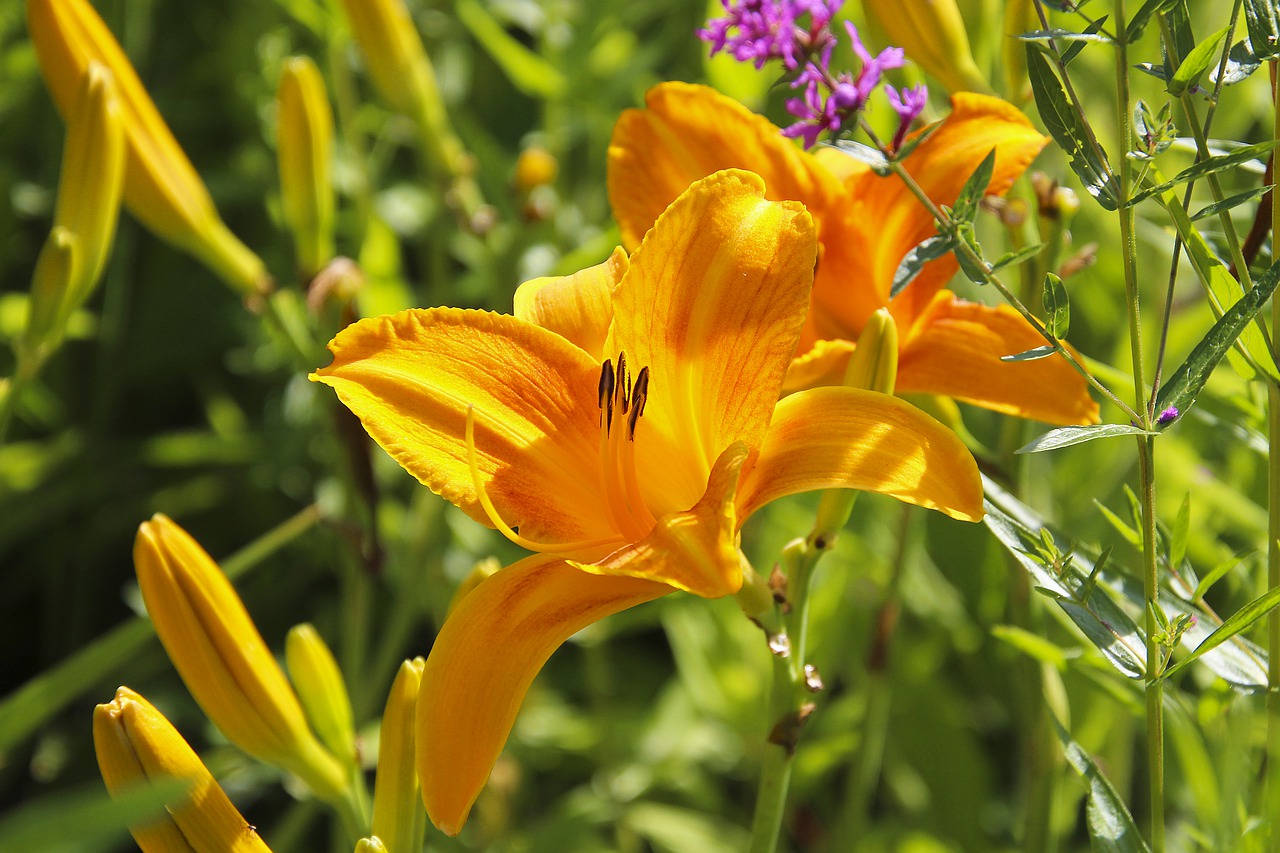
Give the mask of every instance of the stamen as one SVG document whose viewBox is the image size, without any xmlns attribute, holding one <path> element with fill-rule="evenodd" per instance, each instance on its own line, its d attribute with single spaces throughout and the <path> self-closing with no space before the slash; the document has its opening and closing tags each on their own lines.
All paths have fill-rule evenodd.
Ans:
<svg viewBox="0 0 1280 853">
<path fill-rule="evenodd" d="M 598 387 L 598 405 L 602 411 L 601 418 L 601 425 L 607 429 L 611 428 L 615 382 L 615 375 L 611 361 L 606 359 L 602 366 L 601 374 Z"/>
<path fill-rule="evenodd" d="M 474 405 L 468 405 L 467 410 L 465 433 L 468 463 L 477 498 L 487 517 L 497 530 L 515 544 L 532 551 L 546 553 L 565 553 L 617 543 L 623 540 L 618 536 L 565 543 L 540 543 L 523 537 L 502 520 L 484 488 L 478 463 L 474 435 Z"/>
<path fill-rule="evenodd" d="M 616 404 L 621 414 L 627 414 L 630 403 L 630 384 L 626 367 L 625 352 L 619 352 L 617 369 L 616 398 Z"/>
<path fill-rule="evenodd" d="M 656 522 L 645 502 L 639 487 L 636 467 L 634 438 L 637 423 L 643 412 L 647 398 L 650 372 L 647 366 L 641 369 L 635 380 L 631 395 L 632 406 L 628 418 L 627 440 L 621 449 L 622 457 L 622 472 L 630 509 L 640 525 L 646 529 L 652 529 Z"/>
<path fill-rule="evenodd" d="M 638 420 L 642 416 L 647 398 L 650 372 L 648 366 L 644 366 L 636 377 L 632 393 L 633 406 L 628 418 L 628 439 L 633 441 Z"/>
</svg>

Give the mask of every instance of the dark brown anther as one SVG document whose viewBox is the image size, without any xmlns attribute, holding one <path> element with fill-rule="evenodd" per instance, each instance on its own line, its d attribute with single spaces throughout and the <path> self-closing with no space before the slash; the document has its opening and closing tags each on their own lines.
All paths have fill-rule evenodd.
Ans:
<svg viewBox="0 0 1280 853">
<path fill-rule="evenodd" d="M 625 352 L 620 352 L 618 356 L 615 398 L 615 404 L 621 414 L 626 414 L 630 406 L 631 391 L 629 378 L 626 365 Z"/>
<path fill-rule="evenodd" d="M 606 359 L 602 366 L 598 389 L 598 406 L 602 409 L 601 418 L 607 429 L 611 427 L 613 407 L 613 400 L 615 384 L 615 376 L 611 360 Z"/>
<path fill-rule="evenodd" d="M 647 398 L 650 372 L 648 366 L 642 368 L 636 377 L 632 391 L 632 407 L 628 419 L 628 438 L 633 441 L 638 420 L 643 414 Z"/>
</svg>

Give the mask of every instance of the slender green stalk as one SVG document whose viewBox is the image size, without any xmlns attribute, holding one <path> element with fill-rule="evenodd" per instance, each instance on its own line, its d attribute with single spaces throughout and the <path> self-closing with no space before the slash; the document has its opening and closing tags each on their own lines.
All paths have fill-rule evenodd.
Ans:
<svg viewBox="0 0 1280 853">
<path fill-rule="evenodd" d="M 1271 823 L 1268 849 L 1273 853 L 1280 853 L 1280 795 L 1280 612 L 1272 611 L 1268 618 L 1267 640 L 1268 646 L 1267 745 L 1267 777 L 1264 797 L 1265 813 L 1271 815 Z M 1268 566 L 1267 585 L 1270 591 L 1280 587 L 1280 451 L 1280 386 L 1271 381 L 1268 385 L 1268 422 L 1269 440 L 1268 473 Z M 1280 82 L 1275 75 L 1280 66 L 1273 62 L 1271 66 L 1274 104 L 1273 138 L 1280 139 Z M 1275 245 L 1276 224 L 1280 219 L 1280 194 L 1273 190 L 1271 194 L 1272 212 L 1272 241 Z M 1273 333 L 1280 331 L 1280 300 L 1273 299 L 1271 307 L 1271 326 Z M 1272 338 L 1272 355 L 1280 364 L 1280 345 Z"/>
<path fill-rule="evenodd" d="M 1163 684 L 1159 679 L 1160 648 L 1156 640 L 1159 629 L 1155 613 L 1159 590 L 1155 506 L 1154 436 L 1140 436 L 1137 441 L 1140 473 L 1139 497 L 1142 509 L 1142 536 L 1146 650 L 1145 696 L 1148 788 L 1150 797 L 1150 841 L 1152 853 L 1163 853 L 1165 846 L 1164 819 Z M 1115 69 L 1117 89 L 1116 115 L 1118 128 L 1119 221 L 1136 404 L 1148 423 L 1152 415 L 1146 400 L 1141 325 L 1141 312 L 1133 206 L 1129 204 L 1133 186 L 1132 162 L 1126 153 L 1134 148 L 1129 80 L 1128 23 L 1124 0 L 1116 0 Z"/>
</svg>

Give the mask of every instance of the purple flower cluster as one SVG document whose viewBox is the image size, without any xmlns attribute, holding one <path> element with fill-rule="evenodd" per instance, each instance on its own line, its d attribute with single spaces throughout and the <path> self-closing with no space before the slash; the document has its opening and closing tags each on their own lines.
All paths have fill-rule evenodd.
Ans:
<svg viewBox="0 0 1280 853">
<path fill-rule="evenodd" d="M 780 59 L 791 76 L 791 87 L 800 91 L 800 96 L 787 100 L 786 108 L 798 120 L 783 130 L 785 136 L 802 138 L 806 148 L 812 147 L 823 130 L 834 134 L 851 125 L 881 80 L 883 72 L 904 65 L 903 50 L 891 46 L 873 57 L 860 40 L 857 28 L 845 21 L 845 30 L 861 66 L 856 78 L 852 72 L 833 73 L 829 67 L 838 39 L 829 26 L 844 0 L 721 0 L 727 16 L 710 20 L 697 36 L 710 44 L 712 56 L 723 49 L 740 61 L 750 61 L 759 69 L 772 60 Z M 924 85 L 900 92 L 886 87 L 892 105 L 901 118 L 893 147 L 899 147 L 906 132 L 926 104 L 927 94 Z"/>
</svg>

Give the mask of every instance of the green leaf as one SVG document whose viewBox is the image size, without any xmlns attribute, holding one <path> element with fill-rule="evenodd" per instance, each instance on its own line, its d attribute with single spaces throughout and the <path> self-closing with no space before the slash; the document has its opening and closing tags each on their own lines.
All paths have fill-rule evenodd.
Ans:
<svg viewBox="0 0 1280 853">
<path fill-rule="evenodd" d="M 72 853 L 85 850 L 90 839 L 106 840 L 110 836 L 125 837 L 128 825 L 144 823 L 163 813 L 167 802 L 172 802 L 190 788 L 190 780 L 166 779 L 152 784 L 145 783 L 111 797 L 98 784 L 89 789 L 33 801 L 6 816 L 0 823 L 0 851 L 38 850 L 44 853 Z M 107 845 L 97 845 L 88 849 L 102 849 Z"/>
<path fill-rule="evenodd" d="M 1085 189 L 1107 210 L 1116 210 L 1118 206 L 1117 181 L 1101 148 L 1091 143 L 1089 133 L 1083 117 L 1078 114 L 1068 97 L 1067 92 L 1037 45 L 1030 43 L 1026 46 L 1029 78 L 1036 104 L 1046 128 L 1068 157 L 1070 166 L 1080 179 Z"/>
<path fill-rule="evenodd" d="M 1214 584 L 1245 559 L 1255 553 L 1251 550 L 1233 555 L 1217 564 L 1201 579 L 1194 592 L 1192 598 L 1198 601 L 1205 595 Z"/>
<path fill-rule="evenodd" d="M 946 255 L 954 245 L 950 237 L 943 235 L 936 235 L 921 242 L 906 254 L 895 272 L 891 287 L 890 298 L 898 296 L 919 274 L 925 265 Z"/>
<path fill-rule="evenodd" d="M 548 99 L 554 98 L 564 91 L 566 84 L 565 77 L 556 67 L 508 33 L 484 6 L 474 0 L 458 0 L 454 7 L 458 18 L 485 50 L 490 57 L 503 71 L 514 86 L 527 96 Z"/>
<path fill-rule="evenodd" d="M 1130 435 L 1154 435 L 1158 433 L 1127 424 L 1099 424 L 1083 426 L 1071 426 L 1054 429 L 1038 437 L 1017 450 L 1018 454 L 1050 451 L 1098 439 Z"/>
<path fill-rule="evenodd" d="M 1280 58 L 1280 14 L 1273 0 L 1245 0 L 1244 8 L 1249 39 L 1254 57 L 1261 61 Z"/>
<path fill-rule="evenodd" d="M 1229 210 L 1264 195 L 1273 188 L 1275 184 L 1267 184 L 1226 198 L 1219 202 L 1211 203 L 1190 216 L 1190 221 L 1193 222 Z"/>
<path fill-rule="evenodd" d="M 1174 406 L 1181 415 L 1189 410 L 1215 367 L 1270 297 L 1280 282 L 1280 261 L 1256 281 L 1253 289 L 1243 295 L 1240 300 L 1228 309 L 1196 346 L 1188 358 L 1162 387 L 1158 395 L 1155 408 L 1160 412 Z"/>
<path fill-rule="evenodd" d="M 1050 664 L 1061 670 L 1065 668 L 1069 657 L 1068 653 L 1058 645 L 1040 635 L 1012 625 L 994 625 L 991 629 L 992 636 L 1023 652 L 1036 660 Z"/>
<path fill-rule="evenodd" d="M 1067 66 L 1085 47 L 1088 41 L 1082 40 L 1077 40 L 1068 47 L 1061 55 L 1061 60 L 1064 67 Z M 1089 36 L 1099 33 L 1109 18 L 1109 15 L 1104 15 L 1089 24 L 1083 32 L 1084 35 Z M 1108 44 L 1112 39 L 1107 39 Z"/>
<path fill-rule="evenodd" d="M 1029 361 L 1041 359 L 1052 355 L 1058 351 L 1056 347 L 1051 345 L 1045 345 L 1014 354 L 1001 356 L 1000 360 L 1006 362 L 1016 362 Z"/>
<path fill-rule="evenodd" d="M 1180 185 L 1256 160 L 1269 153 L 1280 141 L 1270 140 L 1265 142 L 1239 147 L 1228 152 L 1201 160 L 1179 173 L 1174 178 L 1143 190 L 1134 195 L 1130 203 L 1136 203 L 1157 194 L 1161 194 Z"/>
<path fill-rule="evenodd" d="M 1199 78 L 1209 67 L 1215 63 L 1218 47 L 1226 37 L 1230 28 L 1224 27 L 1202 41 L 1184 58 L 1168 84 L 1168 91 L 1175 96 L 1180 96 L 1191 86 L 1195 85 Z"/>
<path fill-rule="evenodd" d="M 1087 783 L 1089 789 L 1086 814 L 1092 849 L 1106 853 L 1150 853 L 1148 848 L 1122 798 L 1089 755 L 1070 735 L 1051 712 L 1051 718 L 1060 741 L 1067 761 Z"/>
<path fill-rule="evenodd" d="M 964 184 L 951 211 L 951 219 L 957 223 L 972 223 L 976 218 L 981 203 L 994 172 L 996 149 L 992 148 Z"/>
<path fill-rule="evenodd" d="M 1140 549 L 1142 545 L 1142 537 L 1137 528 L 1140 524 L 1131 525 L 1125 521 L 1117 514 L 1099 500 L 1094 499 L 1094 504 L 1099 511 L 1119 534 L 1131 545 Z"/>
<path fill-rule="evenodd" d="M 1198 645 L 1191 653 L 1176 664 L 1168 668 L 1161 676 L 1166 679 L 1203 655 L 1251 627 L 1255 622 L 1280 605 L 1280 586 L 1270 590 L 1258 598 L 1241 608 Z"/>
<path fill-rule="evenodd" d="M 1046 42 L 1056 40 L 1073 42 L 1078 41 L 1090 41 L 1111 44 L 1112 39 L 1095 31 L 1078 32 L 1059 28 L 1052 28 L 1047 30 L 1038 30 L 1024 33 L 1016 37 L 1020 40 L 1030 42 Z"/>
<path fill-rule="evenodd" d="M 1127 41 L 1131 43 L 1141 38 L 1146 26 L 1153 15 L 1173 6 L 1176 0 L 1147 0 L 1130 19 L 1127 31 Z"/>
<path fill-rule="evenodd" d="M 1039 254 L 1044 247 L 1045 243 L 1039 243 L 1034 245 L 1026 246 L 1020 249 L 1003 254 L 990 264 L 993 272 L 1008 266 L 1015 266 Z"/>
<path fill-rule="evenodd" d="M 1069 328 L 1070 316 L 1070 310 L 1068 294 L 1061 278 L 1052 272 L 1046 274 L 1042 290 L 1042 300 L 1044 309 L 1046 313 L 1046 330 L 1055 338 L 1060 340 L 1066 337 Z"/>
</svg>

